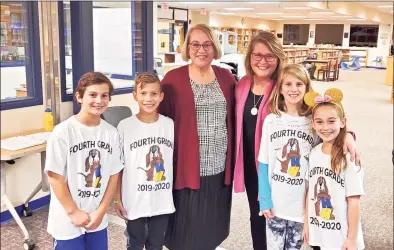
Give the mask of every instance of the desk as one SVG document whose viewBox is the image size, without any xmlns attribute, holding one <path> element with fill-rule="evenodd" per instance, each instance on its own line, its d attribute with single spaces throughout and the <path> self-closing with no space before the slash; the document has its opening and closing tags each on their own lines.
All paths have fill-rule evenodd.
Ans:
<svg viewBox="0 0 394 250">
<path fill-rule="evenodd" d="M 319 69 L 320 69 L 322 65 L 320 64 L 325 64 L 325 65 L 329 64 L 330 60 L 324 59 L 307 59 L 302 62 L 304 63 L 310 63 L 316 66 L 314 77 L 317 79 L 318 79 L 318 75 Z M 326 78 L 325 76 L 326 80 L 327 82 L 329 78 L 329 76 L 328 75 Z M 318 65 L 315 64 L 317 63 Z"/>
<path fill-rule="evenodd" d="M 19 158 L 29 155 L 37 153 L 41 153 L 41 168 L 42 180 L 37 186 L 32 193 L 28 198 L 24 204 L 24 216 L 29 216 L 32 214 L 30 209 L 28 207 L 28 202 L 41 190 L 45 192 L 49 190 L 49 186 L 47 183 L 47 179 L 44 173 L 46 154 L 46 144 L 42 144 L 36 146 L 15 151 L 11 151 L 3 149 L 1 149 L 1 195 L 2 201 L 9 211 L 21 229 L 24 235 L 24 249 L 34 249 L 35 245 L 33 241 L 30 239 L 29 234 L 26 229 L 21 219 L 15 210 L 7 195 L 6 188 L 6 184 L 5 167 L 8 161 L 13 161 Z M 0 139 L 4 139 L 20 135 L 26 135 L 40 132 L 44 132 L 43 128 L 38 130 L 32 130 L 3 137 Z"/>
</svg>

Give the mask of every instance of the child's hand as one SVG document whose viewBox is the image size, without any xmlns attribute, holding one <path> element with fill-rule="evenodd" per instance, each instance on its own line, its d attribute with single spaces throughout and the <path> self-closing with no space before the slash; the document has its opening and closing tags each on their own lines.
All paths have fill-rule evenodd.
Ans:
<svg viewBox="0 0 394 250">
<path fill-rule="evenodd" d="M 116 212 L 119 217 L 125 220 L 127 220 L 127 213 L 123 206 L 122 202 L 123 201 L 119 200 L 118 201 L 117 200 L 115 204 L 114 202 L 114 207 Z"/>
<path fill-rule="evenodd" d="M 272 209 L 270 210 L 264 210 L 260 211 L 260 215 L 264 215 L 266 219 L 269 219 L 274 217 L 275 216 L 274 214 L 274 210 Z"/>
<path fill-rule="evenodd" d="M 357 240 L 354 240 L 346 239 L 345 243 L 343 245 L 341 250 L 357 250 L 358 248 L 357 244 Z"/>
<path fill-rule="evenodd" d="M 72 224 L 73 224 L 78 227 L 85 227 L 91 220 L 90 216 L 85 212 L 79 209 L 76 209 L 75 211 L 69 214 L 69 216 L 71 219 Z"/>
<path fill-rule="evenodd" d="M 305 244 L 309 246 L 309 227 L 308 223 L 304 223 L 303 231 L 303 235 L 304 243 Z"/>
<path fill-rule="evenodd" d="M 100 225 L 105 214 L 98 209 L 99 210 L 96 210 L 89 215 L 91 219 L 90 222 L 84 227 L 88 230 L 94 230 Z"/>
</svg>

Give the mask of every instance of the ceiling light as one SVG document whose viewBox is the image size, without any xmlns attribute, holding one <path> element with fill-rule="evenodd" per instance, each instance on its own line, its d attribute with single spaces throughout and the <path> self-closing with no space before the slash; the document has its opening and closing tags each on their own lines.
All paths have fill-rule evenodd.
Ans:
<svg viewBox="0 0 394 250">
<path fill-rule="evenodd" d="M 385 5 L 383 6 L 378 6 L 378 8 L 393 8 L 393 5 Z"/>
<path fill-rule="evenodd" d="M 248 2 L 251 4 L 280 4 L 280 2 Z"/>
<path fill-rule="evenodd" d="M 310 12 L 310 14 L 333 14 L 333 12 Z"/>
<path fill-rule="evenodd" d="M 308 20 L 306 21 L 311 20 L 325 20 L 321 18 L 306 18 L 302 20 Z"/>
<path fill-rule="evenodd" d="M 283 18 L 306 18 L 306 16 L 283 16 Z"/>
<path fill-rule="evenodd" d="M 358 21 L 365 21 L 366 19 L 352 18 L 348 19 L 345 20 Z"/>
<path fill-rule="evenodd" d="M 239 11 L 246 10 L 255 10 L 252 8 L 222 8 L 226 10 L 238 11 L 239 9 Z"/>
<path fill-rule="evenodd" d="M 285 13 L 281 12 L 266 12 L 264 13 L 258 13 L 256 14 L 263 15 L 281 15 Z"/>
<path fill-rule="evenodd" d="M 284 9 L 289 10 L 308 10 L 313 8 L 310 7 L 284 7 Z"/>
<path fill-rule="evenodd" d="M 213 14 L 227 15 L 235 15 L 235 13 L 229 12 L 217 12 Z"/>
<path fill-rule="evenodd" d="M 349 16 L 331 16 L 331 18 L 352 18 Z"/>
<path fill-rule="evenodd" d="M 277 18 L 275 18 L 273 19 L 270 20 L 283 20 L 285 19 Z"/>
</svg>

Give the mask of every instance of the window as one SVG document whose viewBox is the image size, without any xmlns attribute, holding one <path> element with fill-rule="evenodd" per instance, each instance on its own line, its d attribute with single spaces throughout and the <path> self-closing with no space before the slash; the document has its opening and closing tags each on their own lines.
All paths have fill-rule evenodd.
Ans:
<svg viewBox="0 0 394 250">
<path fill-rule="evenodd" d="M 336 46 L 342 46 L 342 45 L 344 26 L 343 24 L 316 24 L 315 44 L 333 44 Z"/>
<path fill-rule="evenodd" d="M 141 12 L 134 8 L 137 3 L 125 2 L 93 2 L 93 32 L 94 64 L 94 70 L 106 74 L 114 85 L 115 89 L 134 87 L 134 81 L 135 77 L 138 73 L 143 71 L 143 38 L 141 19 Z"/>
<path fill-rule="evenodd" d="M 38 18 L 38 9 L 37 2 L 1 2 L 1 59 L 0 63 L 1 69 L 1 108 L 2 110 L 42 104 L 42 91 L 40 57 Z"/>
<path fill-rule="evenodd" d="M 309 24 L 284 24 L 284 33 L 283 44 L 286 45 L 291 45 L 289 44 L 298 45 L 307 45 L 308 41 L 309 29 Z"/>
<path fill-rule="evenodd" d="M 71 28 L 71 18 L 70 1 L 65 1 L 63 2 L 59 2 L 58 9 L 59 7 L 59 39 L 61 48 L 60 49 L 60 58 L 62 58 L 61 64 L 61 68 L 63 72 L 60 72 L 62 81 L 61 85 L 62 91 L 62 101 L 72 100 L 73 88 L 73 83 L 72 60 L 72 51 Z"/>
<path fill-rule="evenodd" d="M 351 25 L 350 28 L 350 35 L 349 46 L 364 47 L 377 47 L 378 35 L 379 29 L 379 25 Z"/>
</svg>

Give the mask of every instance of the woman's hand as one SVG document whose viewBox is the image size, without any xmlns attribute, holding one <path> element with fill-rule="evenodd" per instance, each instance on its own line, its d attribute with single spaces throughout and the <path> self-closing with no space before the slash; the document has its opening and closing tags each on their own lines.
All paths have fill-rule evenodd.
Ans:
<svg viewBox="0 0 394 250">
<path fill-rule="evenodd" d="M 268 219 L 273 218 L 275 216 L 273 207 L 272 209 L 268 210 L 264 210 L 260 211 L 259 215 L 262 216 L 263 214 L 265 218 Z"/>
<path fill-rule="evenodd" d="M 354 138 L 350 133 L 346 133 L 345 141 L 344 143 L 343 150 L 345 154 L 349 152 L 350 154 L 350 160 L 356 164 L 358 166 L 360 166 L 360 156 L 356 151 L 356 144 Z"/>
</svg>

